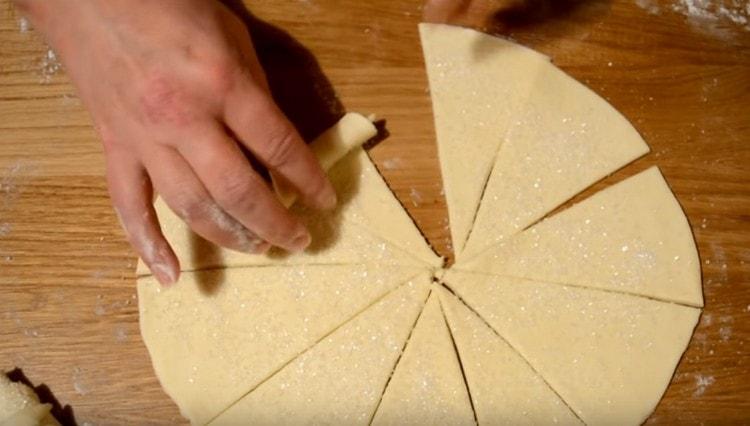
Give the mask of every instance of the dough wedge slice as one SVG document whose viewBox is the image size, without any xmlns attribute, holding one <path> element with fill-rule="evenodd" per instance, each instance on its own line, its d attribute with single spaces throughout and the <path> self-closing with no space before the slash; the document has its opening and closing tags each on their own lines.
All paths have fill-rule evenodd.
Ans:
<svg viewBox="0 0 750 426">
<path fill-rule="evenodd" d="M 373 265 L 335 265 L 309 266 L 267 267 L 209 270 L 184 274 L 177 285 L 164 289 L 151 277 L 139 278 L 138 289 L 141 333 L 162 386 L 179 407 L 183 415 L 195 424 L 204 424 L 327 334 L 353 317 L 402 283 L 424 272 L 424 268 L 388 267 Z"/>
<path fill-rule="evenodd" d="M 460 253 L 468 236 L 497 151 L 518 110 L 528 99 L 538 70 L 548 63 L 548 57 L 506 40 L 469 29 L 447 25 L 422 23 L 419 27 L 430 89 L 441 169 L 449 215 L 452 241 L 455 253 Z"/>
<path fill-rule="evenodd" d="M 277 265 L 366 263 L 380 263 L 388 265 L 420 265 L 423 261 L 439 267 L 441 261 L 429 248 L 405 212 L 401 211 L 395 217 L 394 222 L 398 227 L 397 241 L 408 250 L 422 256 L 422 261 L 368 230 L 368 226 L 372 222 L 379 226 L 369 226 L 374 231 L 387 231 L 378 221 L 349 208 L 346 204 L 359 197 L 366 199 L 355 203 L 366 209 L 379 209 L 393 215 L 394 206 L 401 208 L 372 164 L 360 146 L 376 134 L 376 129 L 370 121 L 356 113 L 349 113 L 314 141 L 311 147 L 326 171 L 339 164 L 338 171 L 332 171 L 340 181 L 333 179 L 341 203 L 334 212 L 311 211 L 299 205 L 293 207 L 293 213 L 300 216 L 312 234 L 313 242 L 303 254 L 290 254 L 274 248 L 269 254 L 254 255 L 217 247 L 194 234 L 187 224 L 160 199 L 154 204 L 164 235 L 171 244 L 181 262 L 181 271 L 194 271 L 208 268 Z M 296 197 L 291 191 L 274 184 L 279 196 L 286 205 L 292 205 Z M 217 223 L 226 227 L 232 227 L 218 210 L 207 212 L 216 216 Z M 150 275 L 149 268 L 140 260 L 137 267 L 137 276 Z M 363 181 L 365 190 L 377 192 L 368 195 L 357 192 L 360 188 L 352 180 Z M 370 205 L 375 196 L 390 207 Z M 346 164 L 340 164 L 343 157 L 351 151 L 357 151 L 356 155 L 349 156 Z M 357 225 L 356 221 L 364 221 L 364 225 Z"/>
<path fill-rule="evenodd" d="M 471 234 L 463 252 L 457 252 L 459 262 L 477 255 L 484 249 L 519 232 L 592 184 L 648 152 L 649 148 L 630 122 L 601 97 L 550 63 L 534 71 L 535 79 L 526 103 L 516 108 L 513 122 L 505 136 L 505 141 L 500 148 L 484 193 Z"/>
<path fill-rule="evenodd" d="M 223 412 L 211 425 L 277 424 L 282 425 L 332 424 L 365 425 L 369 423 L 392 371 L 429 292 L 430 274 L 425 274 L 401 286 L 335 331 L 283 368 L 277 373 Z"/>
<path fill-rule="evenodd" d="M 477 257 L 457 265 L 458 269 L 525 278 L 547 282 L 595 288 L 639 295 L 699 307 L 703 306 L 700 262 L 690 226 L 679 204 L 655 166 L 604 190 L 519 234 L 505 243 L 494 246 Z"/>
<path fill-rule="evenodd" d="M 450 333 L 445 322 L 437 294 L 433 289 L 410 337 L 405 350 L 384 393 L 382 400 L 373 420 L 372 425 L 441 425 L 475 425 L 474 414 Z"/>
<path fill-rule="evenodd" d="M 440 268 L 444 262 L 432 249 L 404 208 L 392 192 L 372 162 L 364 149 L 358 148 L 350 153 L 331 170 L 330 177 L 339 195 L 342 220 L 354 222 L 406 253 L 433 268 Z"/>
<path fill-rule="evenodd" d="M 582 423 L 540 376 L 533 370 L 523 358 L 456 297 L 441 286 L 438 291 L 439 297 L 459 353 L 479 425 L 545 425 L 549 424 L 570 425 L 582 425 Z"/>
<path fill-rule="evenodd" d="M 446 284 L 471 307 L 531 365 L 586 424 L 641 424 L 653 410 L 664 392 L 689 341 L 700 314 L 700 309 L 640 297 L 591 289 L 570 287 L 540 282 L 455 271 L 449 271 L 444 278 Z"/>
</svg>

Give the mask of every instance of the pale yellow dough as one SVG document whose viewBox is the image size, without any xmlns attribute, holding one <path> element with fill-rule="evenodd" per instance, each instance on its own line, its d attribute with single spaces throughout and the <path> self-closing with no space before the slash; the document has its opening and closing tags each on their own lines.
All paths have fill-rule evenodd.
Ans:
<svg viewBox="0 0 750 426">
<path fill-rule="evenodd" d="M 439 292 L 441 302 L 459 352 L 476 413 L 479 425 L 581 425 L 582 423 L 535 371 L 528 364 L 525 360 L 474 313 L 449 292 L 442 287 Z"/>
<path fill-rule="evenodd" d="M 21 383 L 11 382 L 4 374 L 0 373 L 0 426 L 59 426 L 59 424 L 50 413 L 51 404 L 41 404 L 38 397 L 32 389 Z"/>
<path fill-rule="evenodd" d="M 437 294 L 433 290 L 410 338 L 403 354 L 384 393 L 381 404 L 371 424 L 378 425 L 475 425 L 474 418 L 468 393 L 462 375 L 461 369 L 448 328 L 443 316 Z"/>
<path fill-rule="evenodd" d="M 302 206 L 295 206 L 292 211 L 301 218 L 311 232 L 313 243 L 304 253 L 294 255 L 275 249 L 266 255 L 253 255 L 217 247 L 194 234 L 183 220 L 179 217 L 159 198 L 155 205 L 163 233 L 172 246 L 181 263 L 181 271 L 193 271 L 213 267 L 229 267 L 271 265 L 370 263 L 397 265 L 429 265 L 437 268 L 443 262 L 433 252 L 391 192 L 360 145 L 372 137 L 376 131 L 372 123 L 359 114 L 349 113 L 312 143 L 311 147 L 325 170 L 330 170 L 331 179 L 337 191 L 339 204 L 334 212 L 309 211 Z M 137 272 L 138 276 L 151 275 L 144 262 L 138 261 Z M 281 198 L 291 205 L 294 197 L 287 191 Z"/>
<path fill-rule="evenodd" d="M 549 64 L 548 58 L 532 50 L 505 40 L 472 30 L 453 26 L 422 23 L 419 27 L 430 89 L 441 169 L 450 222 L 450 228 L 454 252 L 460 253 L 468 236 L 498 148 L 504 139 L 504 135 L 516 118 L 518 109 L 529 99 L 538 71 Z"/>
<path fill-rule="evenodd" d="M 470 258 L 489 246 L 517 233 L 590 185 L 648 152 L 649 148 L 626 118 L 595 93 L 567 75 L 549 62 L 531 71 L 536 76 L 526 104 L 515 107 L 512 124 L 504 135 L 506 140 L 500 148 L 468 241 L 463 252 L 457 252 L 459 261 Z"/>
<path fill-rule="evenodd" d="M 478 257 L 455 266 L 460 269 L 527 278 L 550 282 L 597 288 L 640 295 L 699 307 L 703 305 L 700 263 L 690 227 L 680 206 L 656 167 L 652 167 L 596 194 L 576 205 L 542 222 L 502 244 L 494 246 Z"/>
<path fill-rule="evenodd" d="M 576 413 L 586 424 L 640 424 L 652 412 L 670 381 L 675 368 L 689 341 L 700 314 L 699 309 L 650 299 L 598 290 L 563 286 L 554 284 L 456 271 L 448 271 L 443 280 L 528 362 Z"/>
<path fill-rule="evenodd" d="M 340 203 L 333 213 L 319 214 L 295 205 L 291 209 L 306 221 L 313 235 L 313 246 L 303 254 L 254 256 L 213 248 L 199 241 L 163 203 L 157 203 L 158 216 L 186 271 L 177 285 L 163 290 L 140 264 L 138 289 L 142 334 L 161 384 L 193 424 L 473 424 L 625 424 L 641 424 L 657 405 L 689 340 L 702 306 L 700 266 L 688 222 L 657 169 L 651 168 L 531 227 L 535 222 L 580 191 L 649 150 L 633 127 L 601 98 L 554 67 L 547 57 L 505 40 L 453 26 L 422 24 L 420 29 L 433 100 L 438 146 L 457 264 L 447 272 L 360 145 L 374 133 L 373 125 L 361 115 L 348 115 L 312 145 L 336 189 Z M 292 205 L 294 195 L 275 184 L 283 203 Z M 436 278 L 451 291 L 430 282 Z"/>
<path fill-rule="evenodd" d="M 141 332 L 159 380 L 166 391 L 179 406 L 183 415 L 196 424 L 204 424 L 334 329 L 353 317 L 400 284 L 421 273 L 425 269 L 364 265 L 301 265 L 293 268 L 268 266 L 184 273 L 179 284 L 163 290 L 152 276 L 139 280 L 138 287 Z"/>
<path fill-rule="evenodd" d="M 235 404 L 210 424 L 215 425 L 314 425 L 318 424 L 343 425 L 366 425 L 370 422 L 384 388 L 429 292 L 430 274 L 423 274 L 393 291 L 377 303 L 326 337 Z"/>
</svg>

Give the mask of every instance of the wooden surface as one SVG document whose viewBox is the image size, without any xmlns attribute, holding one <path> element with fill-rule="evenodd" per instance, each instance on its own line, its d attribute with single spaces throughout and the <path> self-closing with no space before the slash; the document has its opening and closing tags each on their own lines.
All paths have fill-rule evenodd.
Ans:
<svg viewBox="0 0 750 426">
<path fill-rule="evenodd" d="M 666 394 L 649 423 L 750 423 L 750 310 L 750 30 L 723 17 L 703 21 L 688 15 L 680 0 L 560 2 L 523 11 L 495 13 L 504 3 L 486 0 L 462 9 L 453 21 L 504 34 L 552 56 L 555 63 L 605 97 L 635 124 L 653 150 L 651 154 L 604 181 L 606 185 L 657 163 L 685 209 L 693 228 L 702 260 L 706 306 L 702 320 Z M 70 406 L 78 424 L 175 424 L 183 420 L 157 382 L 139 334 L 133 270 L 136 260 L 129 250 L 110 207 L 104 180 L 102 154 L 87 116 L 63 72 L 49 64 L 46 47 L 31 30 L 23 32 L 8 0 L 0 1 L 0 369 L 18 368 L 35 385 L 45 384 L 61 404 Z M 388 0 L 252 1 L 257 16 L 289 33 L 299 44 L 268 26 L 256 36 L 268 38 L 263 56 L 275 71 L 275 87 L 308 87 L 304 107 L 290 112 L 308 134 L 317 131 L 341 105 L 348 109 L 385 117 L 390 136 L 371 151 L 382 173 L 438 252 L 450 256 L 446 213 L 442 197 L 430 105 L 416 27 L 423 11 L 419 2 Z M 314 70 L 309 54 L 317 58 L 321 73 Z M 341 104 L 326 91 L 332 86 Z"/>
</svg>

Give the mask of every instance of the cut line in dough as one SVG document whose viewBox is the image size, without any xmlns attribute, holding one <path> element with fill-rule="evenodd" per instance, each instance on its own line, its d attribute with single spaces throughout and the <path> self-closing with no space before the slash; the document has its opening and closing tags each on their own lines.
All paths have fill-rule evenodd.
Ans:
<svg viewBox="0 0 750 426">
<path fill-rule="evenodd" d="M 484 272 L 497 275 L 512 276 L 546 282 L 605 289 L 700 307 L 703 306 L 700 263 L 690 227 L 680 206 L 656 167 L 652 167 L 604 190 L 546 220 L 541 222 L 506 242 L 495 246 L 473 259 L 456 265 L 456 269 Z"/>
<path fill-rule="evenodd" d="M 469 29 L 446 25 L 421 23 L 419 29 L 429 82 L 439 157 L 450 222 L 450 229 L 454 251 L 460 254 L 469 234 L 485 184 L 492 168 L 494 158 L 506 132 L 515 118 L 517 110 L 528 98 L 538 70 L 549 63 L 549 58 L 537 52 L 509 41 Z"/>
<path fill-rule="evenodd" d="M 293 424 L 297 425 L 334 424 L 367 425 L 372 417 L 384 388 L 429 292 L 430 274 L 424 274 L 414 280 L 401 286 L 348 322 L 304 353 L 268 380 L 223 412 L 211 425 L 267 424 Z"/>
<path fill-rule="evenodd" d="M 478 316 L 441 285 L 437 290 L 448 323 L 456 343 L 479 424 L 533 425 L 538 424 L 583 425 L 565 403 L 527 363 L 522 357 L 501 338 Z"/>
<path fill-rule="evenodd" d="M 184 273 L 179 284 L 163 290 L 153 277 L 139 279 L 138 287 L 141 333 L 162 386 L 178 405 L 183 415 L 196 424 L 204 424 L 278 369 L 328 333 L 360 312 L 405 281 L 423 272 L 425 268 L 386 267 L 371 265 L 317 266 L 244 268 Z"/>
<path fill-rule="evenodd" d="M 373 425 L 397 425 L 416 424 L 435 425 L 439 424 L 454 425 L 474 425 L 474 417 L 469 396 L 466 390 L 460 364 L 456 355 L 452 340 L 443 316 L 437 294 L 433 290 L 408 341 L 404 352 L 385 391 L 380 405 L 372 422 Z"/>
<path fill-rule="evenodd" d="M 578 288 L 450 270 L 445 276 L 445 283 L 470 306 L 537 371 L 586 424 L 641 424 L 653 410 L 664 392 L 689 341 L 700 314 L 700 309 L 593 289 Z"/>
<path fill-rule="evenodd" d="M 532 71 L 535 78 L 526 103 L 516 108 L 512 123 L 504 135 L 504 141 L 497 154 L 472 230 L 463 252 L 458 252 L 457 257 L 459 261 L 473 257 L 488 247 L 516 234 L 589 186 L 647 153 L 649 148 L 629 121 L 605 100 L 552 64 L 546 63 Z"/>
</svg>

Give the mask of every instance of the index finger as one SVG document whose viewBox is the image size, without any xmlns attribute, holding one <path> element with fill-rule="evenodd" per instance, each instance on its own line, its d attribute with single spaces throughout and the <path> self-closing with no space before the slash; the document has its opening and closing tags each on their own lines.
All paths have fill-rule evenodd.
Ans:
<svg viewBox="0 0 750 426">
<path fill-rule="evenodd" d="M 270 172 L 286 186 L 290 187 L 301 196 L 306 205 L 329 210 L 336 205 L 336 194 L 315 156 L 267 92 L 248 78 L 243 78 L 236 90 L 228 99 L 225 114 L 226 123 L 240 141 L 245 146 L 268 168 Z"/>
</svg>

